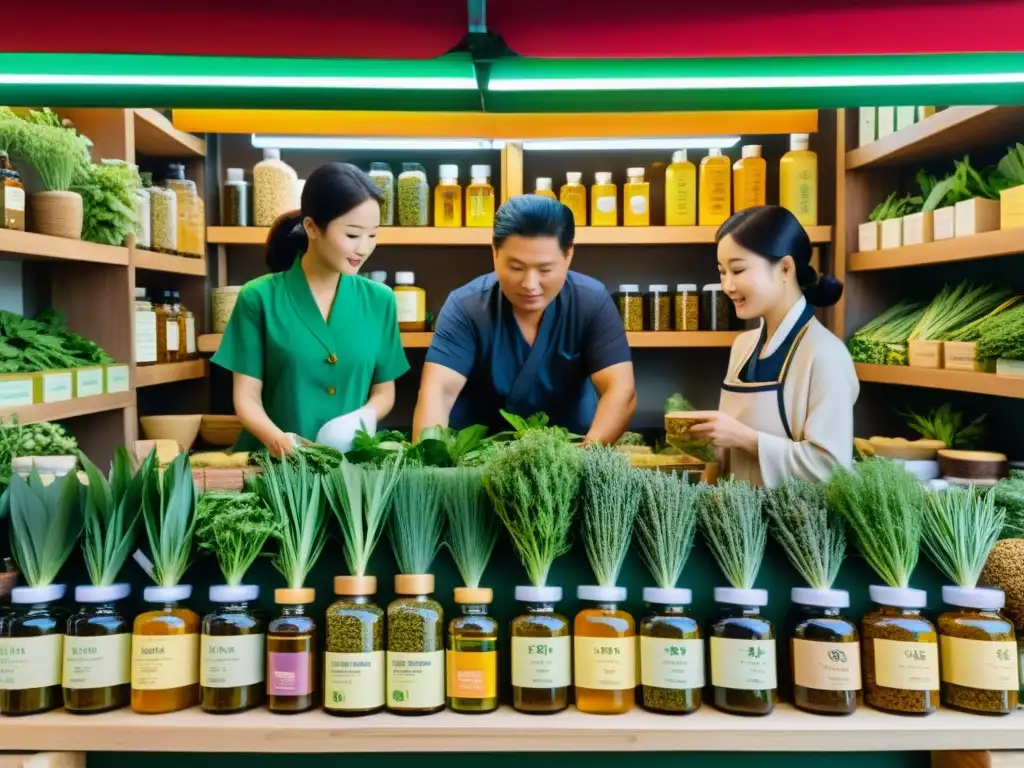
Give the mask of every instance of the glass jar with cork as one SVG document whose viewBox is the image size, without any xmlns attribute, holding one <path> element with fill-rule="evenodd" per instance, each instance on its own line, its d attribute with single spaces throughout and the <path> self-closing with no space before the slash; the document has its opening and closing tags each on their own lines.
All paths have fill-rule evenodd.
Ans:
<svg viewBox="0 0 1024 768">
<path fill-rule="evenodd" d="M 710 627 L 710 660 L 712 693 L 714 706 L 722 711 L 746 715 L 767 715 L 773 710 L 777 696 L 776 646 L 773 625 L 761 615 L 760 609 L 768 604 L 768 592 L 763 589 L 740 589 L 728 587 L 715 587 L 713 600 L 720 605 L 718 617 Z"/>
<path fill-rule="evenodd" d="M 627 332 L 644 331 L 644 306 L 643 297 L 638 284 L 624 284 L 619 286 L 616 299 L 620 315 L 623 321 L 624 327 Z"/>
<path fill-rule="evenodd" d="M 280 588 L 275 590 L 275 603 L 283 608 L 280 615 L 269 623 L 267 638 L 267 706 L 270 711 L 282 714 L 295 714 L 311 710 L 316 705 L 316 642 L 317 630 L 315 622 L 306 608 L 315 601 L 315 589 L 302 587 L 298 588 Z"/>
<path fill-rule="evenodd" d="M 568 707 L 569 691 L 572 683 L 570 626 L 567 618 L 555 611 L 555 606 L 562 598 L 562 588 L 547 586 L 516 586 L 515 599 L 523 604 L 524 611 L 513 620 L 511 626 L 511 669 L 513 705 L 517 711 L 532 714 L 550 714 L 562 711 Z"/>
<path fill-rule="evenodd" d="M 644 708 L 650 711 L 669 714 L 686 714 L 697 710 L 702 704 L 702 691 L 705 684 L 704 647 L 700 625 L 685 610 L 692 601 L 691 589 L 644 587 L 643 600 L 651 610 L 639 623 L 641 701 Z"/>
<path fill-rule="evenodd" d="M 266 635 L 264 621 L 252 610 L 251 603 L 258 599 L 259 586 L 242 584 L 237 586 L 217 585 L 209 587 L 209 600 L 218 608 L 203 618 L 201 630 L 200 665 L 201 709 L 218 715 L 240 712 L 262 705 L 265 696 Z"/>
<path fill-rule="evenodd" d="M 446 661 L 447 677 L 447 704 L 453 711 L 468 714 L 482 714 L 495 711 L 498 707 L 497 682 L 497 622 L 487 611 L 493 600 L 493 591 L 487 587 L 457 587 L 454 592 L 454 602 L 461 607 L 462 615 L 451 619 L 448 628 L 448 648 Z"/>
<path fill-rule="evenodd" d="M 800 709 L 813 713 L 840 715 L 851 714 L 856 710 L 861 691 L 860 645 L 856 626 L 840 614 L 841 610 L 849 607 L 849 593 L 844 590 L 803 588 L 799 587 L 791 589 L 795 620 L 790 639 L 791 662 L 793 679 L 793 703 Z"/>
<path fill-rule="evenodd" d="M 334 578 L 334 591 L 338 598 L 327 610 L 326 646 L 324 680 L 324 709 L 329 714 L 343 716 L 359 716 L 372 714 L 384 710 L 386 684 L 384 645 L 384 612 L 373 600 L 377 590 L 377 577 L 342 575 Z"/>
<path fill-rule="evenodd" d="M 387 706 L 390 712 L 408 715 L 424 715 L 441 711 L 445 705 L 444 636 L 444 615 L 442 606 L 433 598 L 434 576 L 430 574 L 397 574 L 395 578 L 395 592 L 398 596 L 387 608 Z"/>
<path fill-rule="evenodd" d="M 159 607 L 136 616 L 133 627 L 132 648 L 131 698 L 132 708 L 136 713 L 157 714 L 174 712 L 200 704 L 199 669 L 199 643 L 200 617 L 194 612 L 180 604 L 191 597 L 192 587 L 187 585 L 145 587 L 143 600 Z"/>
<path fill-rule="evenodd" d="M 128 706 L 131 700 L 131 668 L 132 624 L 116 609 L 116 603 L 128 597 L 131 587 L 127 584 L 115 584 L 107 586 L 84 585 L 76 587 L 75 598 L 79 609 L 68 619 L 63 651 L 64 657 L 62 683 L 65 709 L 69 712 L 79 714 L 106 712 Z"/>
</svg>

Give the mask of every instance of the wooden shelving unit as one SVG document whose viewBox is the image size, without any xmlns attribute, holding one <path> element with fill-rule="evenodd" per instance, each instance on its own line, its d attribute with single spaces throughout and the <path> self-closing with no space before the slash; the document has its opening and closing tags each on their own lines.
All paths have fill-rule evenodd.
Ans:
<svg viewBox="0 0 1024 768">
<path fill-rule="evenodd" d="M 204 359 L 184 362 L 141 366 L 136 366 L 135 373 L 135 388 L 140 388 L 196 379 L 206 377 L 208 370 L 208 364 Z"/>
<path fill-rule="evenodd" d="M 1010 229 L 886 250 L 859 252 L 850 254 L 847 268 L 850 272 L 881 270 L 939 264 L 1005 256 L 1024 253 L 1024 229 Z"/>
<path fill-rule="evenodd" d="M 41 404 L 10 409 L 0 409 L 0 420 L 8 421 L 16 416 L 19 423 L 24 424 L 46 421 L 60 421 L 93 414 L 134 407 L 135 403 L 135 392 L 125 392 L 73 399 L 57 403 Z"/>
<path fill-rule="evenodd" d="M 0 255 L 7 254 L 18 259 L 41 260 L 49 260 L 61 262 L 79 262 L 119 266 L 127 266 L 129 262 L 129 248 L 103 245 L 33 233 L 0 228 Z"/>
<path fill-rule="evenodd" d="M 920 387 L 932 389 L 956 391 L 1019 399 L 1024 399 L 1024 377 L 1000 376 L 993 373 L 984 373 L 896 366 L 856 364 L 857 375 L 861 382 Z"/>
<path fill-rule="evenodd" d="M 136 268 L 183 275 L 202 277 L 207 276 L 207 264 L 205 259 L 165 254 L 141 249 L 132 249 L 133 263 Z"/>
<path fill-rule="evenodd" d="M 136 151 L 142 154 L 157 157 L 171 157 L 175 158 L 194 157 L 206 157 L 206 142 L 202 139 L 175 128 L 169 119 L 155 109 L 133 109 L 134 141 Z"/>
</svg>

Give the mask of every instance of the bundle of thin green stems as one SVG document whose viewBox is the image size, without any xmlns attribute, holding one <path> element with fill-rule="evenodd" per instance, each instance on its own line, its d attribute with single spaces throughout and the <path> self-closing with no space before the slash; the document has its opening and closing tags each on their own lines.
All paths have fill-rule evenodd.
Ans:
<svg viewBox="0 0 1024 768">
<path fill-rule="evenodd" d="M 968 588 L 976 587 L 983 568 L 1004 527 L 1005 511 L 995 505 L 995 494 L 993 489 L 962 488 L 952 487 L 945 491 L 928 494 L 923 517 L 923 541 L 925 550 L 932 562 L 957 586 Z"/>
<path fill-rule="evenodd" d="M 483 486 L 484 470 L 476 467 L 458 467 L 442 471 L 443 506 L 448 520 L 448 532 L 445 544 L 449 550 L 466 587 L 475 588 L 479 586 L 494 549 L 499 531 L 498 522 Z"/>
<path fill-rule="evenodd" d="M 583 534 L 587 557 L 599 586 L 606 587 L 616 586 L 616 582 L 631 541 L 634 522 L 640 505 L 642 490 L 638 470 L 633 469 L 626 456 L 605 445 L 594 444 L 584 450 L 582 466 L 582 488 Z"/>
<path fill-rule="evenodd" d="M 991 285 L 976 286 L 968 280 L 952 288 L 946 285 L 925 309 L 924 313 L 909 335 L 908 340 L 948 340 L 957 332 L 974 321 L 987 315 L 1012 296 L 1012 291 L 1005 288 L 996 288 Z"/>
<path fill-rule="evenodd" d="M 699 523 L 709 547 L 723 574 L 732 587 L 739 589 L 753 589 L 762 562 L 767 539 L 767 523 L 761 510 L 762 500 L 760 491 L 741 481 L 725 480 L 700 495 Z"/>
<path fill-rule="evenodd" d="M 406 466 L 395 486 L 390 531 L 391 546 L 402 574 L 427 574 L 440 547 L 444 521 L 441 505 L 442 501 L 442 490 L 439 470 L 434 468 Z"/>
<path fill-rule="evenodd" d="M 829 508 L 823 484 L 790 477 L 781 485 L 765 492 L 764 510 L 775 538 L 782 547 L 793 566 L 811 588 L 822 590 L 831 589 L 845 556 L 846 542 L 842 518 Z"/>
<path fill-rule="evenodd" d="M 639 551 L 657 586 L 664 589 L 672 588 L 676 586 L 691 551 L 696 529 L 699 497 L 701 492 L 697 486 L 689 483 L 678 475 L 659 472 L 646 472 L 640 475 L 642 498 L 636 521 L 636 537 Z"/>
</svg>

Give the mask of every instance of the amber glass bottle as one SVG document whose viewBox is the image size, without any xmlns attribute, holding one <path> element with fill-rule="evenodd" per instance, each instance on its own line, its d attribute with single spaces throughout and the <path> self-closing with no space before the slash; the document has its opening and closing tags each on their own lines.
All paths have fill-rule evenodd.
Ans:
<svg viewBox="0 0 1024 768">
<path fill-rule="evenodd" d="M 840 611 L 849 607 L 849 593 L 843 590 L 800 588 L 792 588 L 791 595 L 794 611 L 794 622 L 790 637 L 790 649 L 793 689 L 793 703 L 800 709 L 818 714 L 846 715 L 856 710 L 861 694 L 860 644 L 856 625 L 841 615 Z"/>
<path fill-rule="evenodd" d="M 260 705 L 264 702 L 265 688 L 266 637 L 264 622 L 251 610 L 250 603 L 258 598 L 260 587 L 253 585 L 216 585 L 209 588 L 209 599 L 218 609 L 203 618 L 200 651 L 201 708 L 205 711 L 217 714 L 240 712 Z"/>
<path fill-rule="evenodd" d="M 65 585 L 49 585 L 42 587 L 15 587 L 11 593 L 12 611 L 0 614 L 0 715 L 14 716 L 41 713 L 58 707 L 62 704 L 61 681 L 62 649 L 67 613 L 55 605 L 65 594 Z"/>
<path fill-rule="evenodd" d="M 462 615 L 451 619 L 448 626 L 447 681 L 447 704 L 452 711 L 469 714 L 480 714 L 495 711 L 498 707 L 497 682 L 497 621 L 487 613 L 494 593 L 488 588 L 461 587 L 454 590 L 454 601 L 462 610 Z"/>
<path fill-rule="evenodd" d="M 156 609 L 140 614 L 134 621 L 132 648 L 132 710 L 145 714 L 159 714 L 173 712 L 197 705 L 200 701 L 199 672 L 199 642 L 200 618 L 196 613 L 180 604 L 191 597 L 192 587 L 187 585 L 178 585 L 171 587 L 147 587 L 144 592 L 144 602 L 159 605 Z"/>
<path fill-rule="evenodd" d="M 515 599 L 523 604 L 524 611 L 511 622 L 511 671 L 514 708 L 521 712 L 533 714 L 550 714 L 567 709 L 572 680 L 570 623 L 566 617 L 555 612 L 555 604 L 562 599 L 562 587 L 550 587 L 516 586 Z"/>
<path fill-rule="evenodd" d="M 102 712 L 129 706 L 131 699 L 131 663 L 132 623 L 117 611 L 116 603 L 130 595 L 130 587 L 127 583 L 107 586 L 80 586 L 74 591 L 78 609 L 68 620 L 64 646 L 64 660 L 62 682 L 65 709 L 69 712 L 81 714 Z"/>
<path fill-rule="evenodd" d="M 372 714 L 383 710 L 385 705 L 386 673 L 383 642 L 384 630 L 384 611 L 372 600 L 377 591 L 377 581 L 375 576 L 336 576 L 334 582 L 334 590 L 339 599 L 327 609 L 326 645 L 324 681 L 324 708 L 328 714 L 344 716 L 358 716 Z"/>
<path fill-rule="evenodd" d="M 760 614 L 760 608 L 768 604 L 767 590 L 724 588 L 714 589 L 714 598 L 720 609 L 718 617 L 710 628 L 710 660 L 713 703 L 716 708 L 733 714 L 754 715 L 767 715 L 772 711 L 777 697 L 777 679 L 775 638 L 772 624 Z"/>
<path fill-rule="evenodd" d="M 275 602 L 282 607 L 282 614 L 269 623 L 267 639 L 267 706 L 273 713 L 292 714 L 308 711 L 316 705 L 316 623 L 307 613 L 307 606 L 315 601 L 315 592 L 312 588 L 275 589 Z"/>
<path fill-rule="evenodd" d="M 702 702 L 702 690 L 705 683 L 704 648 L 700 627 L 696 620 L 686 612 L 686 606 L 692 602 L 692 594 L 690 589 L 649 587 L 644 589 L 643 596 L 651 611 L 640 621 L 639 627 L 641 702 L 643 707 L 651 711 L 670 714 L 686 714 L 698 709 Z"/>
<path fill-rule="evenodd" d="M 633 707 L 636 694 L 636 648 L 634 618 L 618 607 L 627 597 L 626 589 L 621 587 L 581 586 L 577 590 L 578 599 L 592 604 L 579 612 L 574 619 L 574 673 L 576 688 L 576 706 L 579 711 L 594 714 L 619 714 L 627 712 Z"/>
</svg>

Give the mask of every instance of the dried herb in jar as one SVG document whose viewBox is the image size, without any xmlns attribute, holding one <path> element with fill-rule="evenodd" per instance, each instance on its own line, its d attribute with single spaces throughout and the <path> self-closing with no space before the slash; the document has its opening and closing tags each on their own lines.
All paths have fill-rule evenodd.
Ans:
<svg viewBox="0 0 1024 768">
<path fill-rule="evenodd" d="M 628 284 L 620 285 L 617 300 L 620 315 L 623 321 L 624 327 L 627 332 L 644 331 L 644 316 L 643 297 L 637 284 Z"/>
</svg>

